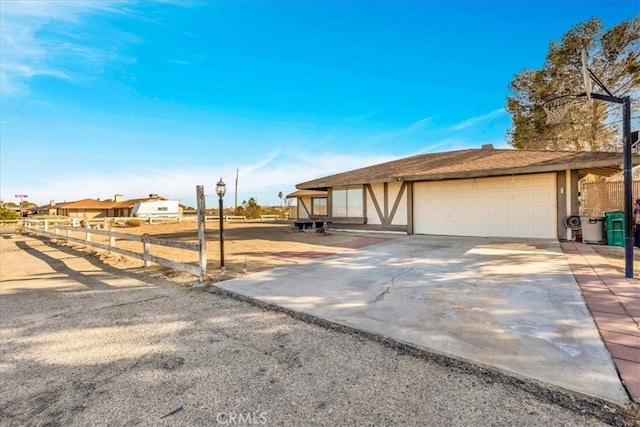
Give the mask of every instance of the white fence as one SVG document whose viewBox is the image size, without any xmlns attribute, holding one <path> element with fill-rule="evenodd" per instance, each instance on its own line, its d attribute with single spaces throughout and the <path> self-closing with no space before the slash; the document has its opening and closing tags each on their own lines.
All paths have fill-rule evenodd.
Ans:
<svg viewBox="0 0 640 427">
<path fill-rule="evenodd" d="M 247 221 L 246 216 L 234 215 L 223 215 L 223 221 L 229 222 L 236 221 Z M 187 214 L 181 216 L 181 221 L 197 221 L 197 215 L 191 215 Z M 205 217 L 206 221 L 217 221 L 221 218 L 217 215 L 208 215 Z"/>
<path fill-rule="evenodd" d="M 279 215 L 278 215 L 272 214 L 274 215 L 261 215 L 261 221 L 270 220 L 277 220 L 279 219 Z"/>
<path fill-rule="evenodd" d="M 203 234 L 198 243 L 177 241 L 153 237 L 146 234 L 136 235 L 117 232 L 112 229 L 106 230 L 99 230 L 91 226 L 81 227 L 70 225 L 63 225 L 58 221 L 52 222 L 48 220 L 24 220 L 23 230 L 39 235 L 83 244 L 106 250 L 110 253 L 114 252 L 134 258 L 143 260 L 146 268 L 152 262 L 195 275 L 202 281 L 206 280 L 207 276 L 206 242 Z M 197 266 L 178 262 L 150 254 L 150 248 L 151 244 L 199 252 L 199 265 Z M 142 243 L 141 253 L 117 247 L 115 238 Z M 108 243 L 103 243 L 92 241 L 92 235 L 108 236 Z M 83 237 L 76 237 L 79 233 Z M 71 221 L 64 221 L 68 224 Z"/>
</svg>

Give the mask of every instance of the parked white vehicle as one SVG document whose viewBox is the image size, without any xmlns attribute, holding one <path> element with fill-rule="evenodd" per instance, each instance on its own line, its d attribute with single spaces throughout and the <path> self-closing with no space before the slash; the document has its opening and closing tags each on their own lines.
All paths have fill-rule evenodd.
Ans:
<svg viewBox="0 0 640 427">
<path fill-rule="evenodd" d="M 148 200 L 150 201 L 137 202 L 132 209 L 132 214 L 134 217 L 147 218 L 179 218 L 180 215 L 179 202 L 170 200 Z"/>
</svg>

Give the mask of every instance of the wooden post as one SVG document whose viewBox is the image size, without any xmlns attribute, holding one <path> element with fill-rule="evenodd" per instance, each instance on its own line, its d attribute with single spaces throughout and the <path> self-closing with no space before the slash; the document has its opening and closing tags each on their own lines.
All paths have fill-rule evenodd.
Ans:
<svg viewBox="0 0 640 427">
<path fill-rule="evenodd" d="M 91 240 L 91 236 L 90 231 L 91 229 L 89 225 L 86 226 L 85 236 L 85 240 L 86 242 L 90 242 Z"/>
<path fill-rule="evenodd" d="M 143 249 L 143 253 L 144 267 L 149 267 L 151 263 L 149 262 L 148 258 L 150 251 L 150 244 L 148 241 L 148 237 L 149 237 L 147 233 L 146 233 L 142 235 Z"/>
<path fill-rule="evenodd" d="M 72 229 L 68 228 L 66 230 L 66 237 L 69 238 L 71 234 L 71 230 Z"/>
<path fill-rule="evenodd" d="M 116 246 L 115 241 L 115 236 L 111 233 L 113 233 L 114 229 L 110 229 L 109 232 L 109 254 L 112 254 L 112 248 L 114 248 Z"/>
<path fill-rule="evenodd" d="M 205 281 L 207 277 L 207 255 L 205 226 L 206 220 L 206 205 L 204 189 L 203 185 L 198 185 L 196 188 L 197 203 L 198 233 L 199 255 L 200 281 Z"/>
<path fill-rule="evenodd" d="M 44 220 L 44 231 L 47 232 L 48 230 L 48 220 Z"/>
<path fill-rule="evenodd" d="M 59 228 L 57 224 L 56 224 L 54 228 L 54 230 L 56 237 L 59 235 Z"/>
</svg>

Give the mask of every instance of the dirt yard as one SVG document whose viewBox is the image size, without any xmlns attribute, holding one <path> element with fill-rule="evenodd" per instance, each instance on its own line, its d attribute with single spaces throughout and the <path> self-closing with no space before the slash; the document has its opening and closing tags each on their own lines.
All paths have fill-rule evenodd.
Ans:
<svg viewBox="0 0 640 427">
<path fill-rule="evenodd" d="M 625 264 L 624 247 L 618 247 L 602 245 L 589 245 L 593 250 L 600 255 L 613 267 L 618 271 L 623 274 L 625 273 Z M 634 247 L 634 277 L 640 279 L 640 248 Z"/>
<path fill-rule="evenodd" d="M 382 240 L 396 238 L 396 235 L 364 234 L 331 234 L 294 231 L 289 222 L 282 221 L 270 222 L 224 222 L 224 241 L 225 271 L 220 270 L 220 253 L 219 226 L 217 221 L 206 222 L 208 273 L 211 283 L 280 266 L 307 261 L 314 258 L 357 249 Z M 146 233 L 154 237 L 191 242 L 197 242 L 197 224 L 193 222 L 145 224 L 139 227 L 115 228 L 122 233 L 141 235 Z M 143 269 L 143 261 L 117 254 L 108 254 L 104 251 L 71 243 L 74 248 L 94 253 L 105 263 L 121 269 Z M 153 245 L 150 252 L 154 255 L 185 263 L 198 264 L 197 252 Z M 610 265 L 623 274 L 625 269 L 624 248 L 608 246 L 590 245 L 593 250 L 605 258 Z M 145 273 L 183 283 L 192 282 L 196 279 L 192 275 L 153 264 Z M 116 246 L 136 252 L 142 252 L 142 243 L 116 239 Z M 635 257 L 634 276 L 640 279 L 640 249 L 635 248 Z M 107 237 L 93 236 L 91 240 L 107 244 Z M 84 232 L 78 232 L 74 237 L 83 238 Z"/>
<path fill-rule="evenodd" d="M 392 235 L 384 236 L 317 233 L 294 231 L 289 222 L 224 222 L 224 245 L 225 269 L 224 274 L 220 267 L 220 246 L 218 221 L 206 222 L 208 273 L 211 283 L 280 266 L 303 262 L 316 258 L 346 251 L 351 251 L 384 240 L 397 237 Z M 193 222 L 145 224 L 139 227 L 115 228 L 118 232 L 140 235 L 145 234 L 159 238 L 189 242 L 197 242 L 197 224 Z M 115 253 L 109 254 L 104 251 L 78 244 L 59 242 L 77 249 L 94 253 L 106 264 L 122 269 L 143 269 L 143 261 Z M 194 251 L 185 250 L 155 245 L 151 245 L 150 254 L 184 263 L 198 265 L 198 254 Z M 194 282 L 195 276 L 153 264 L 145 273 L 171 279 L 178 282 Z M 142 253 L 142 243 L 116 238 L 116 247 Z M 92 235 L 91 240 L 95 242 L 108 243 L 108 237 Z M 71 236 L 84 239 L 84 232 L 80 229 Z"/>
<path fill-rule="evenodd" d="M 85 426 L 316 425 L 552 425 L 575 426 L 633 425 L 634 414 L 615 413 L 609 409 L 578 408 L 568 409 L 545 395 L 533 395 L 513 383 L 416 357 L 358 336 L 327 329 L 227 297 L 145 275 L 141 269 L 121 269 L 106 265 L 91 254 L 30 236 L 0 233 L 1 355 L 0 426 Z M 230 227 L 231 270 L 238 275 L 234 260 L 241 264 L 252 248 L 264 254 L 264 263 L 248 262 L 251 269 L 295 261 L 296 257 L 276 255 L 284 251 L 294 253 L 309 249 L 318 253 L 343 250 L 367 242 L 367 236 L 314 236 L 289 234 L 286 227 L 274 225 L 260 227 L 237 224 Z M 272 240 L 264 238 L 266 232 L 273 233 Z"/>
</svg>

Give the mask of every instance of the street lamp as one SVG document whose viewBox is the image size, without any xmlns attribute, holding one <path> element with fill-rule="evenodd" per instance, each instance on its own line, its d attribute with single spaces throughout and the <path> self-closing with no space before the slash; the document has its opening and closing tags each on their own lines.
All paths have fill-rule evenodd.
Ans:
<svg viewBox="0 0 640 427">
<path fill-rule="evenodd" d="M 221 177 L 219 181 L 216 185 L 216 193 L 219 197 L 219 229 L 220 234 L 219 238 L 220 242 L 220 266 L 222 271 L 224 272 L 225 265 L 224 258 L 224 250 L 223 227 L 223 198 L 226 192 L 226 184 L 222 181 Z"/>
</svg>

